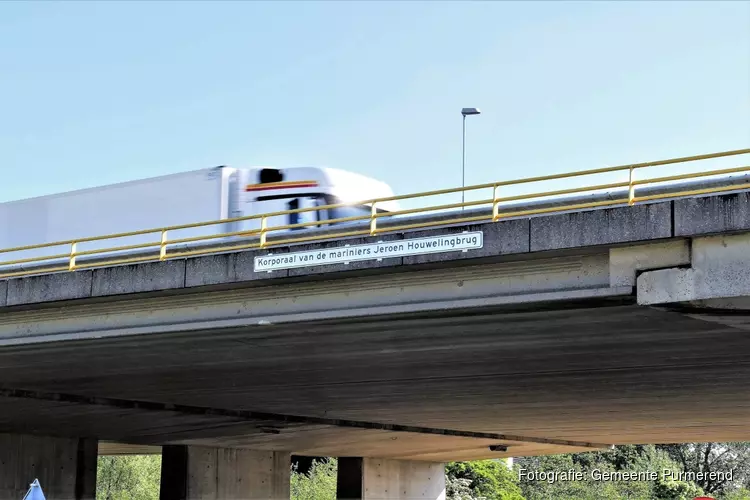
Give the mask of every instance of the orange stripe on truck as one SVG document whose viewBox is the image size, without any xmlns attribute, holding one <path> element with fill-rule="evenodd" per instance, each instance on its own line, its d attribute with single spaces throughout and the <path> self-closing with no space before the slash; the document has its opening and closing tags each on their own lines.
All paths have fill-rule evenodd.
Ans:
<svg viewBox="0 0 750 500">
<path fill-rule="evenodd" d="M 245 187 L 245 192 L 272 190 L 279 189 L 302 188 L 316 187 L 319 185 L 317 181 L 288 181 L 284 182 L 279 182 L 260 184 L 252 184 Z"/>
</svg>

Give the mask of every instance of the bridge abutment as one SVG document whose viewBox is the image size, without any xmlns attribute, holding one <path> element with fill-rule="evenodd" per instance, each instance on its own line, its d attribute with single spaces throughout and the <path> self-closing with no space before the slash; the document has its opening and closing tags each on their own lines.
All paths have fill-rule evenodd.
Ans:
<svg viewBox="0 0 750 500">
<path fill-rule="evenodd" d="M 351 457 L 342 457 L 338 459 L 337 500 L 403 500 L 410 499 L 445 500 L 446 496 L 444 463 L 403 460 Z"/>
<path fill-rule="evenodd" d="M 160 500 L 212 500 L 251 499 L 288 500 L 290 496 L 290 473 L 291 457 L 289 453 L 239 449 L 215 448 L 192 446 L 172 445 L 163 447 Z"/>
<path fill-rule="evenodd" d="M 23 498 L 33 480 L 38 479 L 46 498 L 50 500 L 63 499 L 94 500 L 96 495 L 97 441 L 93 439 L 69 438 L 61 438 L 12 434 L 0 434 L 0 498 Z"/>
</svg>

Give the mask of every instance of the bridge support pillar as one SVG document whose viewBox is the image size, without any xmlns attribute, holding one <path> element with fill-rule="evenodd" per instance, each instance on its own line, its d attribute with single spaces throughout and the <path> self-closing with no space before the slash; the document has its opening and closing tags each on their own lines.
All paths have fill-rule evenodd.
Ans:
<svg viewBox="0 0 750 500">
<path fill-rule="evenodd" d="M 409 499 L 446 500 L 444 464 L 440 463 L 402 460 L 350 457 L 342 457 L 338 459 L 337 500 L 401 500 Z"/>
<path fill-rule="evenodd" d="M 216 448 L 176 445 L 178 446 L 163 446 L 160 500 L 216 500 L 249 499 L 288 500 L 290 496 L 290 477 L 291 455 L 287 453 L 238 449 Z"/>
<path fill-rule="evenodd" d="M 33 481 L 37 478 L 47 499 L 52 500 L 61 499 L 94 500 L 96 493 L 97 452 L 98 444 L 95 439 L 61 438 L 12 434 L 0 434 L 0 498 L 22 498 Z"/>
</svg>

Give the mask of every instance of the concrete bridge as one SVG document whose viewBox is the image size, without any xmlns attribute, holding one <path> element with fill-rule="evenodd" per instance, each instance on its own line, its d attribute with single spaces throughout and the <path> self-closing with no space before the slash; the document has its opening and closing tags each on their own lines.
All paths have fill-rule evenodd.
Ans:
<svg viewBox="0 0 750 500">
<path fill-rule="evenodd" d="M 339 494 L 341 498 L 444 498 L 444 461 L 585 451 L 613 444 L 750 440 L 750 409 L 744 400 L 750 385 L 750 302 L 750 192 L 739 192 L 448 227 L 371 237 L 10 279 L 0 284 L 0 462 L 18 466 L 0 471 L 0 495 L 17 493 L 21 475 L 34 468 L 50 497 L 91 497 L 97 452 L 127 451 L 127 446 L 164 447 L 163 498 L 288 498 L 289 454 L 340 457 Z M 455 235 L 481 238 L 482 245 L 461 250 L 354 260 L 365 245 L 436 241 Z M 346 262 L 287 267 L 305 252 L 316 254 L 342 251 Z M 269 253 L 278 258 L 275 271 L 258 270 Z"/>
</svg>

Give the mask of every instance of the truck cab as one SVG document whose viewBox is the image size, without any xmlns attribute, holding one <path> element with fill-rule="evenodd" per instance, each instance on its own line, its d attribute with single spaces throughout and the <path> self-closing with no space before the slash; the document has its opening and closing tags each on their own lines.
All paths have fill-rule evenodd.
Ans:
<svg viewBox="0 0 750 500">
<path fill-rule="evenodd" d="M 234 191 L 236 195 L 230 217 L 241 217 L 250 215 L 271 214 L 266 221 L 267 228 L 297 224 L 311 223 L 286 229 L 288 231 L 331 226 L 323 221 L 355 216 L 370 216 L 371 204 L 362 201 L 393 196 L 393 192 L 387 184 L 359 174 L 331 168 L 305 167 L 282 169 L 259 167 L 245 170 L 238 170 Z M 231 231 L 248 231 L 260 229 L 260 218 L 237 222 Z M 376 203 L 376 210 L 381 213 L 397 210 L 398 206 L 394 200 Z M 298 213 L 273 215 L 274 213 L 297 209 L 321 207 L 343 203 L 348 205 L 335 208 L 325 208 Z M 359 221 L 337 223 L 340 224 L 353 224 Z M 281 230 L 269 234 L 280 234 Z"/>
</svg>

